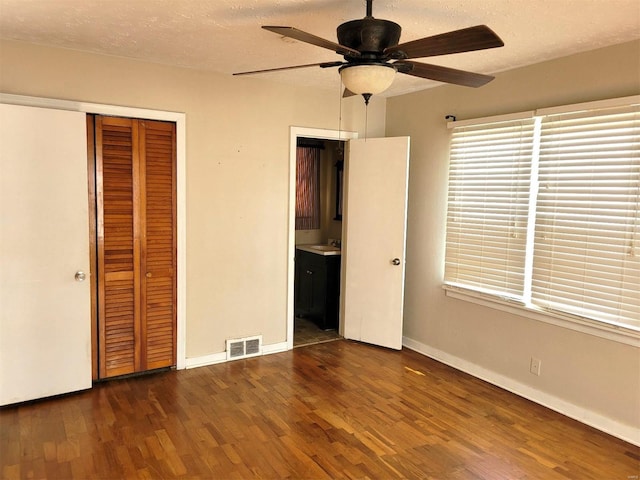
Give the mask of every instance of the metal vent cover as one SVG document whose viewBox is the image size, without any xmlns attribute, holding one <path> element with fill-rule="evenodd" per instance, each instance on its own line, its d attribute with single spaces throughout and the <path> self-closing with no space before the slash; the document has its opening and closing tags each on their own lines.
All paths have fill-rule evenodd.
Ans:
<svg viewBox="0 0 640 480">
<path fill-rule="evenodd" d="M 255 336 L 236 339 L 228 339 L 226 342 L 226 346 L 227 360 L 233 360 L 261 355 L 262 353 L 262 335 Z"/>
<path fill-rule="evenodd" d="M 254 339 L 249 339 L 245 341 L 245 353 L 247 356 L 259 354 L 261 351 L 261 339 L 257 338 L 252 338 Z"/>
<path fill-rule="evenodd" d="M 228 348 L 229 356 L 230 358 L 234 358 L 243 357 L 245 353 L 245 349 L 244 342 L 240 340 L 241 341 L 229 342 Z"/>
</svg>

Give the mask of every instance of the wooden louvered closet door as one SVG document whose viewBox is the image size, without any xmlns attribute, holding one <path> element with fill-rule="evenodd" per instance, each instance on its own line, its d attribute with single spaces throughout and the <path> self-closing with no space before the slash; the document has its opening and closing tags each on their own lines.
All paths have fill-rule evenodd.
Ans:
<svg viewBox="0 0 640 480">
<path fill-rule="evenodd" d="M 175 124 L 167 122 L 96 116 L 95 125 L 97 256 L 98 284 L 97 288 L 99 377 L 104 378 L 172 366 L 176 364 L 176 251 Z"/>
</svg>

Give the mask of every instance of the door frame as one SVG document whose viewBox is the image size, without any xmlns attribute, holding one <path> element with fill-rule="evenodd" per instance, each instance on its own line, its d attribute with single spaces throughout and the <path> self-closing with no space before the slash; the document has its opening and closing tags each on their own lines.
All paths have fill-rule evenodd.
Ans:
<svg viewBox="0 0 640 480">
<path fill-rule="evenodd" d="M 185 113 L 121 106 L 74 101 L 0 93 L 0 102 L 2 103 L 81 112 L 88 114 L 96 114 L 176 122 L 176 172 L 177 206 L 177 301 L 176 369 L 186 369 L 186 117 Z"/>
<path fill-rule="evenodd" d="M 290 126 L 289 191 L 287 258 L 287 304 L 286 308 L 287 316 L 287 350 L 293 349 L 294 323 L 295 314 L 294 311 L 294 287 L 295 265 L 295 213 L 296 191 L 296 155 L 297 141 L 299 137 L 327 140 L 347 141 L 350 139 L 358 138 L 358 132 Z"/>
</svg>

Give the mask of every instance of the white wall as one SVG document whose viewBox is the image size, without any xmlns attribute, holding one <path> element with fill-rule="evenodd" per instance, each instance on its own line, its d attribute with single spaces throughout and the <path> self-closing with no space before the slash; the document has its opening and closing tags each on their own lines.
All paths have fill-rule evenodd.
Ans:
<svg viewBox="0 0 640 480">
<path fill-rule="evenodd" d="M 0 406 L 91 387 L 91 327 L 84 314 L 90 311 L 90 289 L 88 283 L 75 281 L 76 271 L 87 272 L 90 264 L 87 189 L 87 166 L 86 118 L 82 113 L 0 104 Z"/>
<path fill-rule="evenodd" d="M 342 119 L 339 123 L 340 96 L 337 88 L 325 91 L 274 83 L 263 77 L 240 77 L 166 66 L 3 40 L 0 44 L 0 92 L 186 113 L 187 295 L 186 356 L 190 359 L 207 357 L 225 351 L 225 339 L 261 334 L 265 345 L 282 345 L 287 339 L 287 259 L 289 183 L 289 142 L 290 126 L 357 131 L 364 136 L 365 112 L 362 98 L 342 99 Z M 386 101 L 376 97 L 368 108 L 368 136 L 383 136 Z"/>
<path fill-rule="evenodd" d="M 448 297 L 442 289 L 443 275 L 449 132 L 444 117 L 449 114 L 456 115 L 459 120 L 637 94 L 640 90 L 640 42 L 632 42 L 501 73 L 493 82 L 479 89 L 445 86 L 389 99 L 387 105 L 387 136 L 411 135 L 411 160 L 404 334 L 406 342 L 415 348 L 544 403 L 625 438 L 640 442 L 640 351 L 635 347 Z M 542 360 L 542 374 L 538 378 L 529 373 L 529 362 L 532 355 Z"/>
</svg>

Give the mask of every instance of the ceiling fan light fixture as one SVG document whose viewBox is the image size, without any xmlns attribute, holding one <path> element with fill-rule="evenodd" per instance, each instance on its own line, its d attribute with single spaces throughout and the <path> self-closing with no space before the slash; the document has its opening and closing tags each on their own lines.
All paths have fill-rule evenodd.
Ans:
<svg viewBox="0 0 640 480">
<path fill-rule="evenodd" d="M 381 93 L 391 86 L 395 77 L 396 68 L 389 64 L 375 63 L 377 64 L 355 64 L 342 66 L 339 71 L 345 88 L 355 94 L 368 94 L 373 95 Z"/>
</svg>

